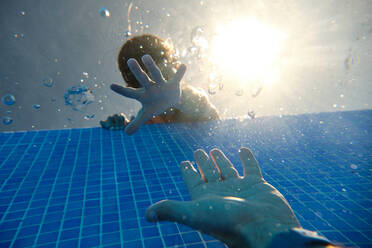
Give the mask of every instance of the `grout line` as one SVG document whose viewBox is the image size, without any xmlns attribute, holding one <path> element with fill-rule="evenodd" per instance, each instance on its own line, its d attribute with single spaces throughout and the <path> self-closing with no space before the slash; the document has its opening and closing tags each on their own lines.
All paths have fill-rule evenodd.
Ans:
<svg viewBox="0 0 372 248">
<path fill-rule="evenodd" d="M 85 173 L 84 187 L 83 198 L 83 206 L 81 212 L 81 217 L 79 229 L 79 236 L 78 240 L 79 240 L 78 244 L 78 248 L 82 247 L 81 246 L 81 241 L 83 238 L 82 232 L 83 233 L 84 216 L 86 205 L 87 188 L 89 177 L 90 161 L 91 155 L 90 157 L 91 151 L 92 129 L 89 130 L 89 136 L 88 149 L 88 154 L 87 165 Z"/>
<path fill-rule="evenodd" d="M 63 228 L 64 220 L 66 213 L 66 208 L 69 203 L 70 196 L 72 185 L 74 175 L 77 164 L 77 162 L 79 154 L 79 149 L 82 131 L 80 128 L 78 143 L 76 144 L 74 160 L 73 164 L 73 168 L 70 175 L 69 180 L 69 185 L 67 190 L 66 199 L 64 204 L 64 208 L 61 221 L 57 238 L 57 244 L 59 243 L 61 236 L 61 235 Z M 60 168 L 59 169 L 56 176 L 55 175 L 54 185 L 53 189 L 50 195 L 51 196 L 55 190 L 56 184 L 55 182 L 57 181 L 59 172 L 60 172 Z M 61 161 L 64 161 L 64 157 L 63 159 L 61 159 L 60 167 L 61 167 L 63 162 Z M 69 147 L 70 144 L 66 144 L 66 147 Z M 49 197 L 48 204 L 49 204 L 50 199 Z M 71 137 L 71 133 L 70 131 L 70 135 Z M 63 154 L 66 155 L 66 153 Z"/>
</svg>

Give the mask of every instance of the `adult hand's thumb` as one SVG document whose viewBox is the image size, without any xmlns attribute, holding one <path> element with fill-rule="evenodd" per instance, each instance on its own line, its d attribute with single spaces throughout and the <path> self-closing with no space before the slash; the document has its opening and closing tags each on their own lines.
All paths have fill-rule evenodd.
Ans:
<svg viewBox="0 0 372 248">
<path fill-rule="evenodd" d="M 146 219 L 151 222 L 162 221 L 171 221 L 190 226 L 193 226 L 194 220 L 194 215 L 192 210 L 193 206 L 192 206 L 191 202 L 184 202 L 169 200 L 163 200 L 150 206 L 146 211 Z"/>
</svg>

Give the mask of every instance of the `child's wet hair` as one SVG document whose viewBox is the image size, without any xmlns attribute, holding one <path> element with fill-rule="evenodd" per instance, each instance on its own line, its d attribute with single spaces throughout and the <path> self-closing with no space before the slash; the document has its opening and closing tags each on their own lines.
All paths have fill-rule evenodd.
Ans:
<svg viewBox="0 0 372 248">
<path fill-rule="evenodd" d="M 176 59 L 173 55 L 173 49 L 167 42 L 160 38 L 154 35 L 148 34 L 142 34 L 144 35 L 135 36 L 125 42 L 122 46 L 119 53 L 118 58 L 118 65 L 122 75 L 124 79 L 127 83 L 129 87 L 140 88 L 141 86 L 135 77 L 131 72 L 127 64 L 128 59 L 133 58 L 137 60 L 140 65 L 142 69 L 148 73 L 146 68 L 143 63 L 141 59 L 143 55 L 148 54 L 150 55 L 158 66 L 162 64 L 166 66 L 175 66 Z M 163 72 L 163 75 L 166 80 L 168 80 L 168 74 Z"/>
</svg>

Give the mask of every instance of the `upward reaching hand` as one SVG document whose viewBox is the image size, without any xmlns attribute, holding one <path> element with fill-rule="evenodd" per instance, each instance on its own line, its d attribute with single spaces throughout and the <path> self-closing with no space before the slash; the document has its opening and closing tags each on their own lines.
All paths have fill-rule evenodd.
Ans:
<svg viewBox="0 0 372 248">
<path fill-rule="evenodd" d="M 244 171 L 244 176 L 240 177 L 232 164 L 220 150 L 213 149 L 209 156 L 202 150 L 198 150 L 193 154 L 200 173 L 199 174 L 189 161 L 183 162 L 180 167 L 183 179 L 190 193 L 192 201 L 184 202 L 169 200 L 163 200 L 149 207 L 146 212 L 146 218 L 150 221 L 174 221 L 202 231 L 219 239 L 232 247 L 266 247 L 274 234 L 296 227 L 301 227 L 292 210 L 281 194 L 263 179 L 258 163 L 248 148 L 241 148 L 239 152 Z"/>
<path fill-rule="evenodd" d="M 125 129 L 126 134 L 133 134 L 148 120 L 155 116 L 157 116 L 178 103 L 181 95 L 180 82 L 186 70 L 186 66 L 183 64 L 179 67 L 175 75 L 170 80 L 166 81 L 163 76 L 160 70 L 153 60 L 150 55 L 145 55 L 141 58 L 149 73 L 149 76 L 143 71 L 138 63 L 135 59 L 129 59 L 127 63 L 131 71 L 143 88 L 135 88 L 125 87 L 115 84 L 111 84 L 111 89 L 117 93 L 127 97 L 135 99 L 142 103 L 142 107 L 135 118 L 129 123 Z"/>
</svg>

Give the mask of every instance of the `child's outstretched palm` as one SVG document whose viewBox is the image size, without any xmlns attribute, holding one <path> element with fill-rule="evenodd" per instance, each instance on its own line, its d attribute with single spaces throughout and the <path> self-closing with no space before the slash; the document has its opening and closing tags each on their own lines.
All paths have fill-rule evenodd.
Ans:
<svg viewBox="0 0 372 248">
<path fill-rule="evenodd" d="M 135 99 L 142 103 L 142 107 L 135 118 L 129 122 L 125 129 L 126 134 L 133 134 L 148 120 L 162 113 L 179 102 L 181 93 L 180 82 L 186 70 L 186 66 L 182 64 L 178 69 L 175 75 L 170 80 L 166 81 L 163 77 L 161 72 L 153 60 L 150 55 L 145 55 L 141 58 L 149 73 L 149 76 L 143 71 L 138 63 L 135 59 L 129 59 L 127 63 L 131 71 L 138 81 L 142 86 L 142 88 L 135 88 L 125 87 L 115 84 L 111 84 L 111 89 L 117 93 L 127 97 Z"/>
</svg>

